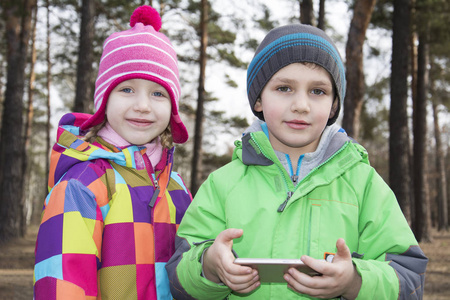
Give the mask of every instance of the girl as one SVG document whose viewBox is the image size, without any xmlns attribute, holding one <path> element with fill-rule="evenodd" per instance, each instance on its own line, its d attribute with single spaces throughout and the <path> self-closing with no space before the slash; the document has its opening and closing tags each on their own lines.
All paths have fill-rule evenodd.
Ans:
<svg viewBox="0 0 450 300">
<path fill-rule="evenodd" d="M 189 135 L 178 114 L 178 102 L 180 90 L 176 54 L 167 37 L 158 32 L 161 26 L 161 17 L 151 6 L 140 6 L 132 15 L 130 21 L 131 29 L 113 34 L 105 41 L 96 84 L 94 101 L 96 110 L 94 115 L 75 113 L 65 115 L 60 121 L 57 136 L 57 142 L 53 148 L 49 180 L 50 192 L 45 201 L 35 252 L 34 287 L 35 299 L 171 299 L 165 265 L 174 252 L 174 240 L 178 225 L 191 201 L 191 196 L 180 176 L 172 171 L 174 143 L 184 143 Z"/>
</svg>

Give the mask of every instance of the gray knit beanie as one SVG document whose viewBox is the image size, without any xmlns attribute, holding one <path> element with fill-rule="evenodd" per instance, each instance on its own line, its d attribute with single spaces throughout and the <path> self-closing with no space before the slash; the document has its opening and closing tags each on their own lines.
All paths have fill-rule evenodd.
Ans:
<svg viewBox="0 0 450 300">
<path fill-rule="evenodd" d="M 332 40 L 320 29 L 309 25 L 296 24 L 279 27 L 272 30 L 268 33 L 257 49 L 255 55 L 248 68 L 247 75 L 247 91 L 250 104 L 252 111 L 259 119 L 264 120 L 263 113 L 254 111 L 254 106 L 264 87 L 274 74 L 284 67 L 292 63 L 305 62 L 314 63 L 322 67 L 330 73 L 335 85 L 337 95 L 340 101 L 338 101 L 338 108 L 333 118 L 329 120 L 328 125 L 333 124 L 338 117 L 341 104 L 345 96 L 346 83 L 344 66 L 342 60 L 338 51 Z"/>
</svg>

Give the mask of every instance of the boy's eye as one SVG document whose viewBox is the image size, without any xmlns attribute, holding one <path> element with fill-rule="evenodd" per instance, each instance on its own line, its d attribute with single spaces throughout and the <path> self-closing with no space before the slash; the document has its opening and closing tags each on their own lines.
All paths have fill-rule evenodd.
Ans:
<svg viewBox="0 0 450 300">
<path fill-rule="evenodd" d="M 319 89 L 313 89 L 311 92 L 312 94 L 317 95 L 322 95 L 326 93 L 322 90 L 320 89 Z"/>
<path fill-rule="evenodd" d="M 284 86 L 277 87 L 277 90 L 283 92 L 289 92 L 291 89 L 289 87 L 285 86 Z"/>
</svg>

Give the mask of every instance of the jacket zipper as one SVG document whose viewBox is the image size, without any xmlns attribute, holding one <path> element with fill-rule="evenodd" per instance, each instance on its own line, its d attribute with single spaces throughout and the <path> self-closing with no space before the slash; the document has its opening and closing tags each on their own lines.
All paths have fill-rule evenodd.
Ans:
<svg viewBox="0 0 450 300">
<path fill-rule="evenodd" d="M 152 221 L 153 219 L 153 208 L 154 206 L 160 191 L 160 188 L 157 180 L 153 171 L 153 169 L 149 163 L 149 161 L 148 157 L 144 154 L 145 155 L 142 155 L 146 168 L 148 174 L 150 179 L 151 179 L 154 189 L 154 192 L 151 199 L 150 198 L 149 207 L 152 208 Z"/>
<path fill-rule="evenodd" d="M 277 211 L 279 212 L 283 212 L 285 207 L 286 207 L 289 200 L 292 196 L 295 191 L 290 191 L 288 185 L 287 181 L 282 169 L 275 163 L 274 164 L 276 165 L 284 180 L 285 188 L 287 192 L 287 197 L 283 202 L 278 208 Z M 260 151 L 265 157 L 273 162 L 273 160 L 272 159 L 268 157 L 262 149 L 257 140 L 253 138 L 253 134 L 251 133 L 253 141 L 254 141 Z"/>
<path fill-rule="evenodd" d="M 149 205 L 152 209 L 154 206 L 160 191 L 159 185 L 156 179 L 153 179 L 154 188 L 154 192 L 150 201 L 149 204 Z"/>
<path fill-rule="evenodd" d="M 294 187 L 293 191 L 290 191 L 288 187 L 287 181 L 282 169 L 275 163 L 284 180 L 286 191 L 287 189 L 287 197 L 282 204 L 278 207 L 277 211 L 279 212 L 283 212 L 287 205 L 289 200 L 298 188 L 300 184 L 300 182 L 299 181 L 295 187 Z M 347 147 L 342 147 L 337 151 L 325 161 L 319 165 L 312 169 L 306 177 L 304 177 L 302 181 L 309 177 L 313 172 L 325 164 L 346 148 Z M 265 157 L 273 162 L 273 160 L 267 156 L 260 146 L 257 140 L 253 138 L 252 134 L 252 138 L 255 143 L 261 152 Z M 345 146 L 347 146 L 349 142 L 346 142 Z"/>
</svg>

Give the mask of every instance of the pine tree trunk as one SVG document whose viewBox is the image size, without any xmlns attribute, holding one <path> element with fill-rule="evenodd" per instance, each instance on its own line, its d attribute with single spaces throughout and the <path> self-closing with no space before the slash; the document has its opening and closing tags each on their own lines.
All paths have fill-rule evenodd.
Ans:
<svg viewBox="0 0 450 300">
<path fill-rule="evenodd" d="M 428 175 L 427 170 L 427 142 L 426 138 L 427 128 L 427 111 L 426 107 L 429 75 L 427 68 L 429 59 L 428 55 L 428 29 L 422 28 L 423 32 L 419 33 L 418 62 L 417 89 L 417 101 L 414 106 L 414 178 L 415 220 L 413 224 L 413 230 L 417 240 L 420 242 L 427 242 L 431 240 L 430 229 L 430 212 L 429 197 L 427 179 Z"/>
<path fill-rule="evenodd" d="M 313 1 L 311 0 L 300 0 L 300 23 L 303 24 L 314 25 L 314 14 Z"/>
<path fill-rule="evenodd" d="M 47 111 L 46 134 L 46 167 L 47 183 L 50 169 L 50 153 L 51 145 L 50 141 L 51 121 L 51 99 L 50 95 L 51 95 L 50 91 L 51 83 L 51 67 L 52 67 L 50 55 L 51 44 L 50 29 L 50 1 L 46 0 L 47 16 L 47 45 L 46 49 L 47 71 Z"/>
<path fill-rule="evenodd" d="M 418 41 L 417 33 L 415 29 L 415 9 L 413 8 L 411 13 L 412 23 L 412 28 L 410 38 L 410 50 L 411 57 L 410 61 L 411 83 L 411 95 L 413 106 L 417 101 L 417 63 L 418 51 L 417 47 Z M 414 163 L 413 148 L 412 144 L 413 142 L 409 137 L 409 167 L 410 187 L 410 192 L 411 206 L 410 204 L 411 212 L 411 228 L 415 222 L 415 215 L 414 182 Z M 412 7 L 414 7 L 415 0 L 412 0 Z"/>
<path fill-rule="evenodd" d="M 77 69 L 77 78 L 74 111 L 89 113 L 92 109 L 92 86 L 93 88 L 92 79 L 94 78 L 93 73 L 93 45 L 95 29 L 94 27 L 95 7 L 95 0 L 82 0 L 81 15 L 79 46 Z"/>
<path fill-rule="evenodd" d="M 408 88 L 408 65 L 409 59 L 407 50 L 410 40 L 410 0 L 394 0 L 393 26 L 392 47 L 391 80 L 391 92 L 390 115 L 389 121 L 390 127 L 389 150 L 389 183 L 396 196 L 400 206 L 406 219 L 410 222 L 411 218 L 410 213 L 410 184 L 409 161 L 409 136 L 407 106 Z"/>
<path fill-rule="evenodd" d="M 325 29 L 325 0 L 320 0 L 319 2 L 319 6 L 318 23 L 317 27 L 323 30 Z"/>
<path fill-rule="evenodd" d="M 438 224 L 438 229 L 439 231 L 448 229 L 447 187 L 446 173 L 445 170 L 444 153 L 442 148 L 441 133 L 439 124 L 439 120 L 437 104 L 433 102 L 432 105 L 433 111 L 434 131 L 435 135 L 436 165 L 436 172 L 437 176 L 436 181 L 437 195 L 436 199 L 438 211 L 437 210 Z"/>
<path fill-rule="evenodd" d="M 344 103 L 344 113 L 342 125 L 348 134 L 356 139 L 359 137 L 359 123 L 364 93 L 363 51 L 363 47 L 365 39 L 367 27 L 368 27 L 376 0 L 356 0 L 354 8 L 353 17 L 351 21 L 346 48 L 346 74 L 347 82 L 346 95 Z"/>
<path fill-rule="evenodd" d="M 207 29 L 208 17 L 208 7 L 209 5 L 207 0 L 201 0 L 201 9 L 200 32 L 200 40 L 201 42 L 199 63 L 200 69 L 198 91 L 198 95 L 195 126 L 193 151 L 191 175 L 191 184 L 190 191 L 194 196 L 199 187 L 202 174 L 202 161 L 203 157 L 202 148 L 204 113 L 205 87 L 205 74 L 207 59 L 207 53 L 206 53 L 208 42 L 208 33 Z"/>
<path fill-rule="evenodd" d="M 25 69 L 27 58 L 28 45 L 31 29 L 31 13 L 36 4 L 35 0 L 16 1 L 5 2 L 6 27 L 7 59 L 7 77 L 1 133 L 0 148 L 0 240 L 3 243 L 14 237 L 20 236 L 21 232 L 20 224 L 23 217 L 23 213 L 21 207 L 23 192 L 23 167 L 22 165 L 24 156 L 23 123 L 23 113 L 24 105 L 23 98 L 25 83 Z"/>
<path fill-rule="evenodd" d="M 33 103 L 34 99 L 35 79 L 36 78 L 35 69 L 35 65 L 37 57 L 36 48 L 36 35 L 37 13 L 37 8 L 34 8 L 32 15 L 31 44 L 31 53 L 30 70 L 28 88 L 28 99 L 26 112 L 26 117 L 24 140 L 24 154 L 22 165 L 22 171 L 24 179 L 24 193 L 23 197 L 24 201 L 24 213 L 30 210 L 30 216 L 32 215 L 33 205 L 32 200 L 28 197 L 29 191 L 29 185 L 30 175 L 28 166 L 29 156 L 30 155 L 29 151 L 31 143 L 31 136 L 34 112 L 34 107 Z M 28 220 L 24 218 L 21 225 L 21 234 L 25 236 L 26 230 L 26 224 Z"/>
</svg>

